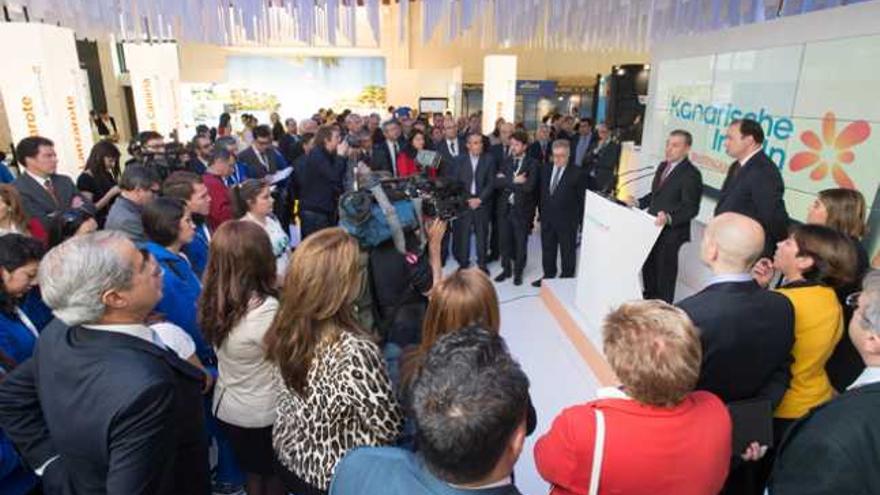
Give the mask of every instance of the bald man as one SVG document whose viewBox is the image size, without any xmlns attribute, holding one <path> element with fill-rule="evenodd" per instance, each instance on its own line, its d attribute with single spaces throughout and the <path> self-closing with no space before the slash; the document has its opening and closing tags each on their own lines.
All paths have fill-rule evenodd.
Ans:
<svg viewBox="0 0 880 495">
<path fill-rule="evenodd" d="M 769 401 L 770 410 L 775 410 L 789 385 L 791 348 L 794 340 L 794 312 L 790 301 L 781 294 L 761 288 L 753 279 L 750 270 L 764 249 L 764 230 L 758 222 L 742 214 L 724 213 L 714 218 L 708 225 L 701 244 L 701 260 L 714 272 L 708 286 L 698 293 L 677 303 L 700 329 L 703 357 L 697 389 L 711 391 L 726 403 L 757 398 Z M 735 464 L 723 493 L 754 493 L 755 463 Z"/>
</svg>

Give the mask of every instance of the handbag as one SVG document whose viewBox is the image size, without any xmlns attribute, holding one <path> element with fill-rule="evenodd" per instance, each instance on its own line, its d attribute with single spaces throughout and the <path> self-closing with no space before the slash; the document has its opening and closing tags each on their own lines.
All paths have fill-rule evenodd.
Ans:
<svg viewBox="0 0 880 495">
<path fill-rule="evenodd" d="M 604 454 L 604 447 L 606 431 L 604 415 L 599 409 L 594 409 L 596 424 L 596 429 L 594 443 L 593 459 L 588 495 L 598 495 L 600 481 L 600 477 Z"/>
</svg>

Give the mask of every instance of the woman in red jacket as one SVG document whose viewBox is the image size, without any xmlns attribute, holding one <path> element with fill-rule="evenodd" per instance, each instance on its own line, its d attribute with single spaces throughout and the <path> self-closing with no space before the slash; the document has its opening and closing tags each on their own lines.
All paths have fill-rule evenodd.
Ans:
<svg viewBox="0 0 880 495">
<path fill-rule="evenodd" d="M 606 318 L 603 330 L 604 351 L 610 365 L 622 383 L 622 387 L 599 389 L 598 400 L 566 409 L 555 419 L 551 428 L 536 444 L 534 454 L 538 471 L 552 486 L 551 495 L 591 494 L 591 483 L 598 483 L 597 494 L 646 495 L 650 494 L 713 495 L 720 491 L 727 475 L 731 452 L 731 420 L 723 402 L 707 391 L 692 392 L 698 380 L 702 351 L 696 330 L 684 311 L 657 300 L 625 303 Z"/>
<path fill-rule="evenodd" d="M 419 151 L 425 150 L 427 141 L 424 132 L 415 129 L 407 144 L 399 153 L 397 157 L 397 168 L 399 177 L 407 177 L 420 173 L 421 169 L 416 160 Z M 437 169 L 428 169 L 428 177 L 436 177 Z"/>
</svg>

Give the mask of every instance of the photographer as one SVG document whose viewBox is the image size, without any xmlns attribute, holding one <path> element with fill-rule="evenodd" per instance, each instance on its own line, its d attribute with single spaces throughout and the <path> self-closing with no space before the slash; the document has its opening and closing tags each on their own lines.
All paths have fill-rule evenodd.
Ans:
<svg viewBox="0 0 880 495">
<path fill-rule="evenodd" d="M 156 131 L 145 131 L 138 134 L 135 140 L 133 140 L 129 146 L 129 153 L 132 157 L 125 164 L 125 168 L 132 164 L 142 165 L 146 165 L 157 155 L 164 153 L 165 149 L 164 137 Z"/>
</svg>

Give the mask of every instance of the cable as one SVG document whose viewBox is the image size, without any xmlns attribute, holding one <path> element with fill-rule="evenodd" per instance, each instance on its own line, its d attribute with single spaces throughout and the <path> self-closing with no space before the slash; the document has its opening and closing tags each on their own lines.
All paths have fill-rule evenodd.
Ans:
<svg viewBox="0 0 880 495">
<path fill-rule="evenodd" d="M 540 296 L 539 292 L 534 294 L 528 294 L 515 297 L 500 302 L 499 305 L 502 305 L 513 302 L 523 299 L 540 297 Z"/>
</svg>

